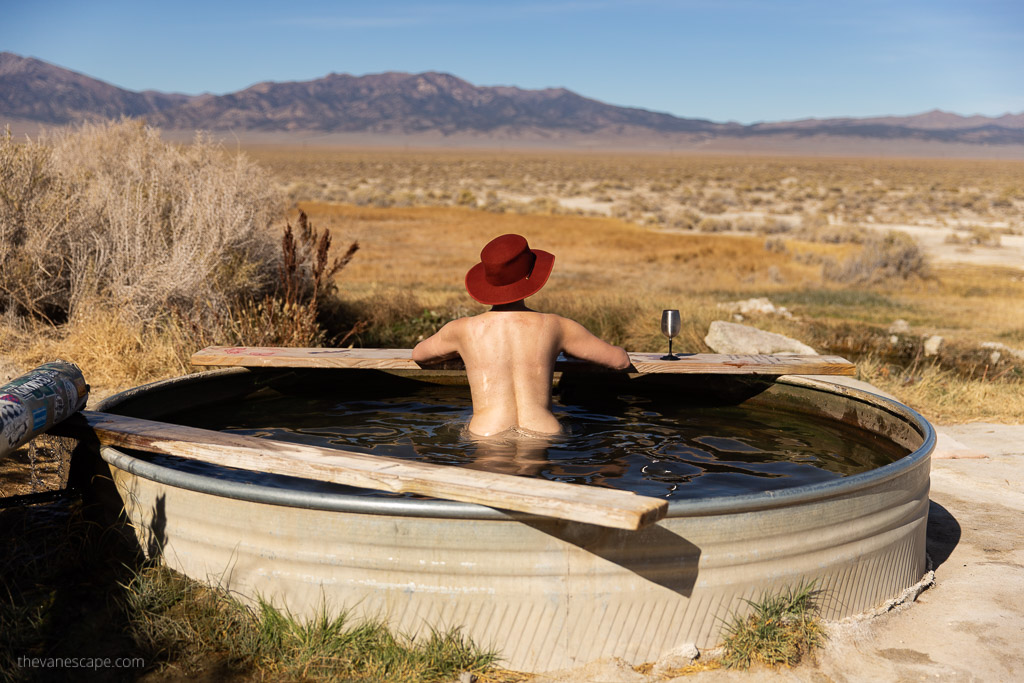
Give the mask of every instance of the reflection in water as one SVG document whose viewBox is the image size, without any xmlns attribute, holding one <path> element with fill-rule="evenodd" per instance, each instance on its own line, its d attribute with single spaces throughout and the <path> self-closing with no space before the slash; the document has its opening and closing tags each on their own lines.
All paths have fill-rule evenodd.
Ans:
<svg viewBox="0 0 1024 683">
<path fill-rule="evenodd" d="M 607 486 L 670 499 L 702 498 L 773 490 L 821 482 L 876 468 L 906 455 L 906 451 L 874 434 L 839 423 L 765 407 L 695 406 L 636 396 L 619 396 L 597 408 L 555 404 L 555 412 L 565 427 L 565 435 L 537 438 L 511 432 L 482 440 L 463 430 L 472 410 L 465 387 L 426 386 L 400 396 L 344 400 L 332 395 L 300 396 L 269 392 L 241 401 L 168 415 L 162 419 L 189 425 L 353 451 L 569 482 Z M 367 492 L 331 484 L 233 472 L 194 462 L 177 465 L 191 471 L 307 490 L 343 490 L 358 494 Z"/>
<path fill-rule="evenodd" d="M 511 429 L 504 433 L 487 437 L 481 437 L 469 434 L 467 429 L 463 434 L 473 444 L 470 452 L 471 460 L 465 467 L 520 476 L 535 476 L 541 474 L 549 462 L 548 449 L 557 437 L 526 434 Z"/>
</svg>

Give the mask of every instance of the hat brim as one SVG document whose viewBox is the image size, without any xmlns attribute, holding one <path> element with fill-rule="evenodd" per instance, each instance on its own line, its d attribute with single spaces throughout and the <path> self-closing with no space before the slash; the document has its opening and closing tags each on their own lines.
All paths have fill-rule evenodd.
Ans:
<svg viewBox="0 0 1024 683">
<path fill-rule="evenodd" d="M 467 273 L 465 280 L 466 289 L 472 298 L 481 303 L 488 305 L 498 305 L 510 303 L 524 299 L 538 292 L 547 281 L 553 267 L 554 255 L 543 250 L 531 249 L 536 258 L 530 276 L 511 284 L 498 286 L 489 284 L 485 278 L 484 263 L 479 263 L 471 268 Z"/>
</svg>

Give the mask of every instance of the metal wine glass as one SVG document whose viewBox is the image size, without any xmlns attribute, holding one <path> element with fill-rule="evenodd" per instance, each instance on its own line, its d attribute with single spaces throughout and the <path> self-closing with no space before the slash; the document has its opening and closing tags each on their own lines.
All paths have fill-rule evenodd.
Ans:
<svg viewBox="0 0 1024 683">
<path fill-rule="evenodd" d="M 661 357 L 662 360 L 679 360 L 679 357 L 672 353 L 672 340 L 680 332 L 681 326 L 681 321 L 679 311 L 675 309 L 669 309 L 662 312 L 661 325 L 661 331 L 669 340 L 669 350 L 668 355 Z"/>
</svg>

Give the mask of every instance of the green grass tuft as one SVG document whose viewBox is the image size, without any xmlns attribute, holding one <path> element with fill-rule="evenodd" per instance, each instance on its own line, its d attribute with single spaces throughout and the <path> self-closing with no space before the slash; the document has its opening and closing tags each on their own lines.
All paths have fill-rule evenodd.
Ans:
<svg viewBox="0 0 1024 683">
<path fill-rule="evenodd" d="M 778 594 L 765 595 L 758 601 L 747 601 L 752 611 L 745 615 L 735 614 L 724 630 L 725 637 L 723 644 L 726 651 L 721 660 L 723 665 L 729 668 L 748 668 L 756 662 L 771 666 L 786 665 L 791 666 L 800 662 L 802 658 L 824 643 L 826 636 L 817 614 L 818 608 L 816 582 L 802 584 Z"/>
<path fill-rule="evenodd" d="M 276 679 L 420 682 L 453 680 L 461 671 L 483 672 L 495 662 L 497 654 L 480 649 L 456 629 L 445 632 L 434 631 L 419 640 L 393 634 L 384 623 L 376 621 L 353 621 L 345 611 L 335 616 L 323 608 L 309 620 L 301 620 L 260 598 L 254 607 L 245 606 L 219 590 L 203 586 L 163 567 L 149 567 L 140 571 L 126 588 L 125 606 L 131 622 L 135 641 L 151 660 L 162 660 L 188 677 L 213 669 Z"/>
</svg>

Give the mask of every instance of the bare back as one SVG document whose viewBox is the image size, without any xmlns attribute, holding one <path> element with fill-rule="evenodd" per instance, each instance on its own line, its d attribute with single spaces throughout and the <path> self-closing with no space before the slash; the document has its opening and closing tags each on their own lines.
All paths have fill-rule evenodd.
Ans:
<svg viewBox="0 0 1024 683">
<path fill-rule="evenodd" d="M 623 349 L 600 340 L 574 321 L 556 315 L 536 312 L 519 305 L 512 310 L 505 308 L 451 322 L 435 335 L 417 345 L 413 352 L 413 361 L 428 362 L 459 354 L 465 363 L 472 396 L 474 414 L 469 424 L 469 431 L 480 436 L 494 435 L 514 427 L 543 435 L 561 432 L 561 426 L 551 411 L 551 391 L 555 360 L 560 352 L 618 369 L 629 368 L 629 358 Z"/>
</svg>

